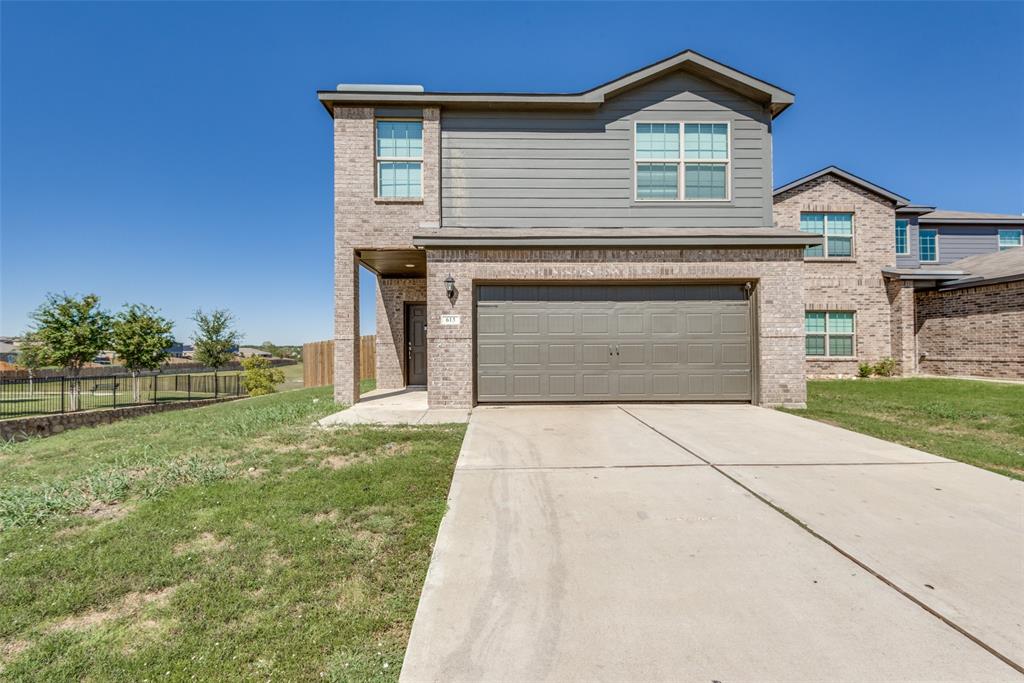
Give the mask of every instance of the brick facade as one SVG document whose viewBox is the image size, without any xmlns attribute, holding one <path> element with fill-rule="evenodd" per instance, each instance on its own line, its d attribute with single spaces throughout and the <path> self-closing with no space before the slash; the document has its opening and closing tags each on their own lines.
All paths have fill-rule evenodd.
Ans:
<svg viewBox="0 0 1024 683">
<path fill-rule="evenodd" d="M 921 355 L 919 365 L 921 372 L 928 374 L 1020 379 L 1024 377 L 1024 280 L 948 291 L 919 291 L 916 296 L 916 314 L 918 350 Z"/>
<path fill-rule="evenodd" d="M 856 375 L 859 362 L 873 363 L 885 357 L 901 358 L 901 353 L 894 353 L 894 335 L 890 295 L 882 274 L 882 268 L 895 266 L 895 206 L 893 202 L 833 175 L 824 175 L 775 197 L 774 209 L 775 227 L 798 230 L 802 212 L 839 212 L 854 213 L 852 257 L 840 259 L 807 258 L 804 268 L 804 294 L 807 310 L 855 311 L 855 357 L 835 359 L 824 357 L 806 358 L 806 369 L 809 376 L 829 377 Z"/>
<path fill-rule="evenodd" d="M 428 355 L 428 386 L 430 407 L 471 407 L 474 399 L 473 326 L 474 322 L 473 285 L 483 281 L 710 281 L 719 280 L 750 281 L 755 284 L 757 311 L 758 384 L 757 401 L 766 406 L 801 406 L 805 404 L 805 376 L 803 364 L 803 294 L 800 286 L 803 263 L 800 249 L 781 249 L 489 249 L 432 249 L 427 251 Z M 461 315 L 460 326 L 440 326 L 440 315 L 447 313 Z M 455 280 L 458 293 L 453 302 L 446 295 L 444 280 L 450 274 Z"/>
<path fill-rule="evenodd" d="M 382 200 L 376 198 L 374 108 L 338 106 L 334 108 L 334 170 L 335 274 L 335 401 L 351 404 L 358 399 L 359 337 L 358 249 L 409 249 L 412 236 L 423 224 L 437 226 L 440 220 L 440 111 L 437 107 L 423 109 L 423 198 L 412 200 Z M 391 350 L 388 381 L 393 381 L 395 354 L 400 358 L 403 354 Z"/>
<path fill-rule="evenodd" d="M 378 277 L 376 313 L 376 386 L 381 389 L 393 389 L 405 387 L 405 368 L 407 357 L 405 350 L 405 303 L 426 303 L 426 279 L 386 278 Z"/>
</svg>

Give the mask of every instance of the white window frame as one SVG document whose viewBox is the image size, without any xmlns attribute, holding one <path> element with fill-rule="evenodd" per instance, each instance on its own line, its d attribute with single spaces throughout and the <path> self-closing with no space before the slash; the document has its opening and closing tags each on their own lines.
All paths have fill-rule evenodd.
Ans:
<svg viewBox="0 0 1024 683">
<path fill-rule="evenodd" d="M 935 228 L 919 228 L 918 233 L 918 251 L 917 255 L 920 263 L 937 263 L 940 259 L 939 231 Z M 931 232 L 935 234 L 935 238 L 934 242 L 935 246 L 935 258 L 930 260 L 925 260 L 921 258 L 922 233 L 926 232 Z"/>
<path fill-rule="evenodd" d="M 805 318 L 807 313 L 823 313 L 825 317 L 825 330 L 821 333 L 816 332 L 810 333 L 806 331 L 806 319 L 804 324 L 805 328 L 805 358 L 814 360 L 825 359 L 831 359 L 848 360 L 857 358 L 857 333 L 858 327 L 857 312 L 853 310 L 827 310 L 807 309 L 805 313 Z M 851 337 L 852 355 L 831 355 L 830 338 L 833 334 L 829 332 L 829 316 L 834 313 L 852 313 L 853 329 L 851 333 L 835 333 L 834 336 Z M 821 355 L 811 355 L 806 353 L 806 339 L 809 336 L 823 337 L 825 354 Z"/>
<path fill-rule="evenodd" d="M 1000 252 L 1016 248 L 1024 247 L 1024 229 L 1016 228 L 1002 228 L 997 230 L 997 247 Z M 1017 237 L 1017 244 L 1005 246 L 1002 243 L 1002 233 L 1016 233 Z"/>
<path fill-rule="evenodd" d="M 377 125 L 381 122 L 417 122 L 421 124 L 421 132 L 426 133 L 422 118 L 412 117 L 375 117 L 373 124 L 374 177 L 374 188 L 373 192 L 375 200 L 390 202 L 413 202 L 422 201 L 424 197 L 424 159 L 421 145 L 421 155 L 417 157 L 382 157 L 378 155 L 378 140 Z M 405 197 L 380 197 L 380 166 L 382 162 L 420 162 L 420 195 Z"/>
<path fill-rule="evenodd" d="M 900 222 L 905 223 L 904 248 L 904 251 L 899 251 L 898 244 L 896 246 L 896 254 L 902 256 L 910 255 L 910 219 L 897 219 L 894 228 L 894 238 Z"/>
<path fill-rule="evenodd" d="M 856 258 L 857 248 L 857 227 L 856 212 L 852 211 L 801 211 L 799 215 L 800 220 L 804 214 L 821 214 L 825 216 L 823 231 L 820 235 L 823 239 L 823 254 L 820 256 L 805 256 L 805 259 L 816 260 L 848 261 Z M 828 216 L 837 214 L 849 214 L 851 218 L 851 231 L 850 238 L 851 242 L 849 255 L 839 256 L 833 256 L 829 255 L 828 242 Z M 806 234 L 819 234 L 807 232 Z"/>
<path fill-rule="evenodd" d="M 634 176 L 633 181 L 633 201 L 640 203 L 727 203 L 732 201 L 732 154 L 733 146 L 731 122 L 718 120 L 712 121 L 696 121 L 643 119 L 633 121 L 632 151 Z M 727 126 L 727 159 L 699 160 L 686 160 L 685 155 L 685 128 L 686 124 L 718 124 Z M 679 157 L 671 159 L 638 159 L 636 155 L 637 135 L 637 127 L 642 124 L 679 124 Z M 687 163 L 696 164 L 713 164 L 724 165 L 726 169 L 726 197 L 717 199 L 703 198 L 686 199 L 685 194 L 685 168 Z M 638 192 L 638 165 L 646 163 L 670 163 L 678 165 L 677 182 L 677 197 L 673 199 L 651 198 L 640 198 Z"/>
</svg>

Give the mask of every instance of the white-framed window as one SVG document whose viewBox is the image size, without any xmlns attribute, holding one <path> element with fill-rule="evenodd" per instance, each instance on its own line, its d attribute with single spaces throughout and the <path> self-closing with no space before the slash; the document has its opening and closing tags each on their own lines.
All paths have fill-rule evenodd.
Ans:
<svg viewBox="0 0 1024 683">
<path fill-rule="evenodd" d="M 920 229 L 918 234 L 919 246 L 919 260 L 922 262 L 934 262 L 938 261 L 938 231 L 935 229 Z"/>
<path fill-rule="evenodd" d="M 823 245 L 810 246 L 805 248 L 805 257 L 820 258 L 852 258 L 853 228 L 853 213 L 830 213 L 806 212 L 800 214 L 800 230 L 808 233 L 824 235 Z"/>
<path fill-rule="evenodd" d="M 637 201 L 728 201 L 730 197 L 731 155 L 730 124 L 726 122 L 647 122 L 637 121 L 634 127 L 635 196 Z"/>
<path fill-rule="evenodd" d="M 805 311 L 805 352 L 808 357 L 855 357 L 855 313 L 851 311 Z"/>
<path fill-rule="evenodd" d="M 897 219 L 895 222 L 895 246 L 897 255 L 907 255 L 909 252 L 909 220 L 903 219 Z"/>
<path fill-rule="evenodd" d="M 1024 230 L 1020 229 L 998 229 L 998 240 L 999 250 L 1003 251 L 1024 246 Z"/>
<path fill-rule="evenodd" d="M 377 198 L 391 199 L 422 198 L 423 125 L 421 120 L 378 119 L 375 123 L 376 193 Z"/>
</svg>

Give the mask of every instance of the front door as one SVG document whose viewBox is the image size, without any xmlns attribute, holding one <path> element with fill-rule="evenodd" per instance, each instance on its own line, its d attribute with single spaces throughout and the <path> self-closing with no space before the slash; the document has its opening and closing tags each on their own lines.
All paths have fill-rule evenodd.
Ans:
<svg viewBox="0 0 1024 683">
<path fill-rule="evenodd" d="M 427 318 L 425 303 L 406 304 L 406 346 L 407 350 L 406 363 L 406 385 L 427 385 L 427 356 L 426 333 Z"/>
</svg>

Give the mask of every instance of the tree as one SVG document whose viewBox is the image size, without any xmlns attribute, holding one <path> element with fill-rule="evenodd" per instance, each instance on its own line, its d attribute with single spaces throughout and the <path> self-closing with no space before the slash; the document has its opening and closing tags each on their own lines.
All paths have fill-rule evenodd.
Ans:
<svg viewBox="0 0 1024 683">
<path fill-rule="evenodd" d="M 36 326 L 31 332 L 45 348 L 48 360 L 52 363 L 63 367 L 72 380 L 71 387 L 71 410 L 77 410 L 79 405 L 78 377 L 83 366 L 109 345 L 112 320 L 110 314 L 100 308 L 99 297 L 94 294 L 88 294 L 80 298 L 66 294 L 47 294 L 46 300 L 30 315 Z"/>
<path fill-rule="evenodd" d="M 23 336 L 18 348 L 17 365 L 26 369 L 29 377 L 29 393 L 31 398 L 34 394 L 34 372 L 50 363 L 45 345 L 40 341 L 37 334 L 33 332 L 28 332 Z"/>
<path fill-rule="evenodd" d="M 191 319 L 196 323 L 197 331 L 193 336 L 194 352 L 194 359 L 206 366 L 211 367 L 214 371 L 215 379 L 218 369 L 233 359 L 233 349 L 237 346 L 238 334 L 232 327 L 233 317 L 227 310 L 219 309 L 206 314 L 200 309 L 195 312 Z"/>
<path fill-rule="evenodd" d="M 276 391 L 276 385 L 281 384 L 285 379 L 283 371 L 272 367 L 270 361 L 263 357 L 254 356 L 242 360 L 241 363 L 245 371 L 243 383 L 249 395 L 254 396 L 269 394 Z"/>
<path fill-rule="evenodd" d="M 112 348 L 124 366 L 132 374 L 134 401 L 141 401 L 139 375 L 142 370 L 155 370 L 169 357 L 169 347 L 175 342 L 171 334 L 174 325 L 168 320 L 160 316 L 155 308 L 141 304 L 125 305 L 123 310 L 114 318 L 112 326 Z"/>
</svg>

